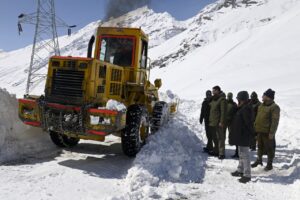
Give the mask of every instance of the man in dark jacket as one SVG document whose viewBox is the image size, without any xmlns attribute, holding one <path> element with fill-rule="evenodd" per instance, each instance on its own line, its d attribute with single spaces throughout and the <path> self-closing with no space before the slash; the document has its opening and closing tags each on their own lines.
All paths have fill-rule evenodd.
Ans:
<svg viewBox="0 0 300 200">
<path fill-rule="evenodd" d="M 265 171 L 273 170 L 273 160 L 275 156 L 275 134 L 277 130 L 279 122 L 280 116 L 280 108 L 274 101 L 275 93 L 272 89 L 268 89 L 263 96 L 263 103 L 259 106 L 257 114 L 254 125 L 255 126 L 255 130 L 257 134 L 258 145 L 257 158 L 256 162 L 251 165 L 253 168 L 259 166 L 257 165 L 262 165 L 262 157 L 265 151 L 267 152 L 268 160 L 266 168 L 265 166 Z"/>
<path fill-rule="evenodd" d="M 227 128 L 229 133 L 229 139 L 231 136 L 230 137 L 232 129 L 232 127 L 231 126 L 233 118 L 237 108 L 237 104 L 233 101 L 233 95 L 230 91 L 227 95 L 226 104 L 226 120 L 225 133 L 225 137 Z M 234 155 L 231 157 L 238 157 L 238 148 L 236 145 L 236 151 Z"/>
<path fill-rule="evenodd" d="M 200 120 L 200 124 L 202 124 L 204 120 L 206 135 L 207 139 L 207 143 L 206 147 L 203 148 L 204 152 L 208 153 L 212 151 L 213 151 L 213 143 L 212 136 L 209 131 L 209 121 L 210 103 L 212 98 L 212 94 L 210 90 L 206 91 L 206 97 L 203 102 L 202 104 L 200 117 L 199 122 Z"/>
<path fill-rule="evenodd" d="M 252 92 L 251 96 L 250 105 L 252 106 L 254 113 L 254 121 L 256 117 L 257 116 L 258 108 L 261 104 L 261 103 L 258 98 L 258 96 L 256 92 Z M 257 134 L 255 133 L 251 139 L 250 149 L 253 151 L 257 150 L 256 149 L 257 139 Z"/>
<path fill-rule="evenodd" d="M 225 103 L 225 99 L 223 96 L 223 92 L 222 94 L 221 89 L 219 86 L 215 86 L 214 88 L 213 86 L 213 95 L 212 100 L 210 103 L 209 125 L 210 133 L 211 133 L 213 138 L 214 148 L 213 152 L 209 153 L 212 155 L 218 156 L 220 160 L 225 158 L 225 137 L 224 132 L 225 124 L 226 112 Z"/>
<path fill-rule="evenodd" d="M 234 176 L 241 177 L 238 182 L 244 183 L 248 183 L 251 179 L 251 175 L 250 156 L 249 149 L 251 136 L 254 132 L 253 127 L 253 112 L 252 108 L 249 104 L 249 95 L 247 91 L 242 91 L 238 93 L 237 98 L 239 102 L 237 111 L 234 117 L 232 124 L 232 128 L 231 143 L 234 145 L 238 145 L 239 155 L 239 164 L 236 172 L 230 173 Z"/>
</svg>

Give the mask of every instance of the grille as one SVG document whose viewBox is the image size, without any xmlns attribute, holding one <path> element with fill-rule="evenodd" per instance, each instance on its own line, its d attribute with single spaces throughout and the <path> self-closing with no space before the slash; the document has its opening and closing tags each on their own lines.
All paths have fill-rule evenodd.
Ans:
<svg viewBox="0 0 300 200">
<path fill-rule="evenodd" d="M 122 70 L 114 69 L 112 69 L 111 74 L 111 81 L 121 82 L 122 80 Z"/>
<path fill-rule="evenodd" d="M 111 83 L 110 86 L 110 95 L 120 95 L 121 93 L 121 84 L 115 83 Z"/>
<path fill-rule="evenodd" d="M 82 88 L 84 77 L 84 73 L 83 71 L 63 70 L 54 70 L 53 73 L 52 93 L 52 95 L 62 96 L 75 97 L 81 97 L 83 96 L 83 92 Z"/>
</svg>

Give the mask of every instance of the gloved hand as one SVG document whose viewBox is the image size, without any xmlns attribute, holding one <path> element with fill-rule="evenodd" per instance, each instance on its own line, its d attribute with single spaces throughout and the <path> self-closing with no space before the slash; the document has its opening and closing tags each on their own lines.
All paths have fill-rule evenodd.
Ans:
<svg viewBox="0 0 300 200">
<path fill-rule="evenodd" d="M 220 128 L 224 128 L 224 124 L 221 122 L 220 121 L 219 126 Z"/>
<path fill-rule="evenodd" d="M 274 134 L 269 133 L 269 140 L 273 140 L 274 138 Z"/>
<path fill-rule="evenodd" d="M 200 124 L 202 125 L 203 121 L 203 119 L 199 119 Z"/>
</svg>

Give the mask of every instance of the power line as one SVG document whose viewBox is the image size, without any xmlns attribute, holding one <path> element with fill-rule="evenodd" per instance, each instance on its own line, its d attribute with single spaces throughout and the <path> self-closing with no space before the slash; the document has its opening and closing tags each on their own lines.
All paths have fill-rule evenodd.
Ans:
<svg viewBox="0 0 300 200">
<path fill-rule="evenodd" d="M 68 35 L 72 34 L 71 33 L 71 28 L 77 27 L 74 25 L 70 26 L 64 22 L 61 18 L 57 17 L 55 11 L 54 0 L 37 0 L 37 10 L 35 13 L 27 14 L 20 14 L 18 17 L 18 27 L 19 35 L 23 30 L 22 24 L 28 24 L 35 25 L 35 31 L 33 43 L 30 63 L 28 71 L 28 75 L 26 87 L 26 94 L 29 94 L 33 88 L 46 78 L 48 59 L 51 55 L 60 55 L 59 43 L 58 40 L 57 27 L 63 27 L 68 28 Z"/>
</svg>

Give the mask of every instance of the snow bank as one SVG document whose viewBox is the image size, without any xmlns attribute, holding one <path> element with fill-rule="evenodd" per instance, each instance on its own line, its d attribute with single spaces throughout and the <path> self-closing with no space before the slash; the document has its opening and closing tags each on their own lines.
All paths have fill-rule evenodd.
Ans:
<svg viewBox="0 0 300 200">
<path fill-rule="evenodd" d="M 17 160 L 34 156 L 38 156 L 38 154 L 55 147 L 51 143 L 47 135 L 45 134 L 39 129 L 23 125 L 21 121 L 18 118 L 18 112 L 17 110 L 18 106 L 16 98 L 8 93 L 7 91 L 0 89 L 0 162 L 6 162 L 14 160 Z"/>
<path fill-rule="evenodd" d="M 126 197 L 119 198 L 121 199 L 142 199 L 148 197 L 156 198 L 158 197 L 165 199 L 172 198 L 172 194 L 177 193 L 173 183 L 180 183 L 201 182 L 204 175 L 205 161 L 201 154 L 202 142 L 196 135 L 202 131 L 195 128 L 195 124 L 185 123 L 190 120 L 179 112 L 176 117 L 163 127 L 154 135 L 150 136 L 146 144 L 136 158 L 124 181 L 129 191 Z M 158 194 L 159 185 L 170 183 L 170 188 L 164 190 L 162 194 Z M 181 108 L 181 112 L 185 112 L 190 108 L 185 106 Z M 197 122 L 199 120 L 193 120 Z"/>
</svg>

